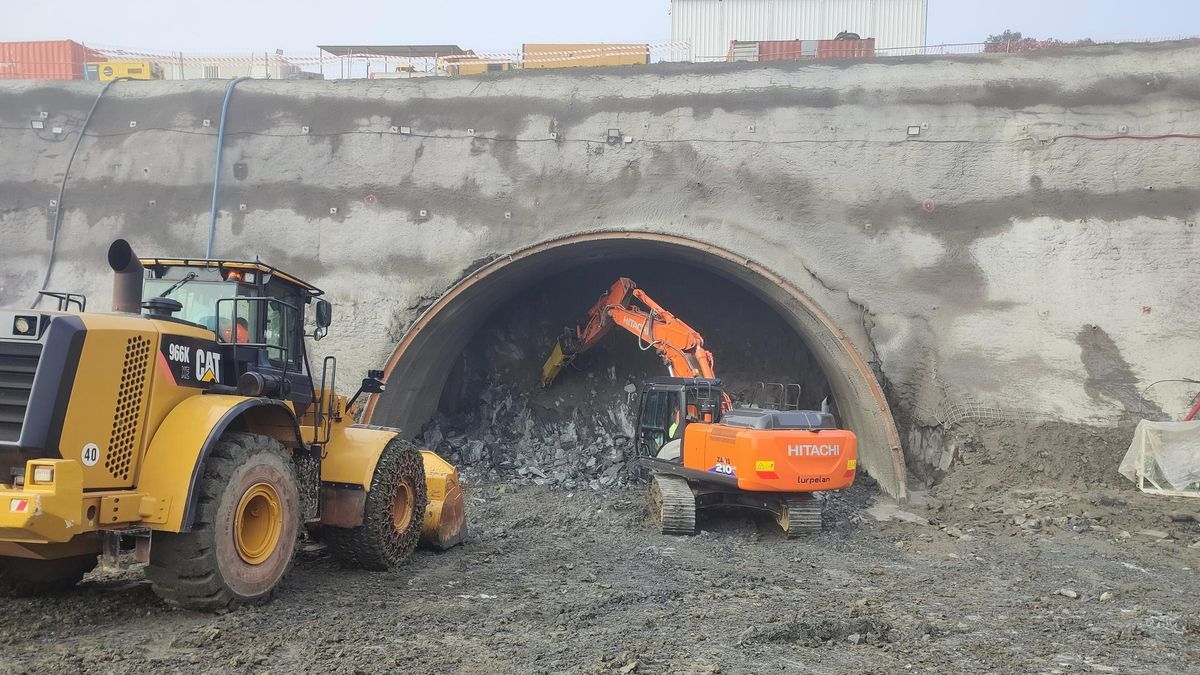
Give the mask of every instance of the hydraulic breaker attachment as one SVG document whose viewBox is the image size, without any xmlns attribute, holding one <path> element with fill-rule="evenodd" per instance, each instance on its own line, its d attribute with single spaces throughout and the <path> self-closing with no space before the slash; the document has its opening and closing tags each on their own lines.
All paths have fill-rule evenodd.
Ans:
<svg viewBox="0 0 1200 675">
<path fill-rule="evenodd" d="M 552 352 L 544 364 L 542 370 L 541 383 L 543 387 L 549 386 L 553 381 L 563 366 L 569 363 L 570 359 L 563 352 L 561 340 L 556 342 Z"/>
</svg>

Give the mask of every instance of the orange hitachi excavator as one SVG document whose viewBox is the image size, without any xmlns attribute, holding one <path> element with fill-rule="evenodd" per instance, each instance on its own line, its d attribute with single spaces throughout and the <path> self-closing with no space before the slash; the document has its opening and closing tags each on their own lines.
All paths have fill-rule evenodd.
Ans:
<svg viewBox="0 0 1200 675">
<path fill-rule="evenodd" d="M 669 377 L 653 377 L 642 386 L 635 442 L 639 464 L 651 471 L 651 511 L 664 534 L 695 534 L 697 510 L 715 506 L 740 506 L 769 511 L 790 538 L 821 529 L 822 502 L 814 498 L 814 492 L 842 489 L 852 485 L 857 467 L 857 440 L 853 432 L 836 428 L 830 412 L 792 409 L 785 392 L 779 406 L 734 408 L 715 373 L 713 354 L 704 348 L 702 335 L 656 303 L 629 278 L 619 278 L 590 309 L 585 320 L 562 334 L 542 369 L 542 385 L 549 386 L 564 366 L 599 342 L 615 325 L 637 336 L 641 349 L 655 351 L 668 367 Z"/>
</svg>

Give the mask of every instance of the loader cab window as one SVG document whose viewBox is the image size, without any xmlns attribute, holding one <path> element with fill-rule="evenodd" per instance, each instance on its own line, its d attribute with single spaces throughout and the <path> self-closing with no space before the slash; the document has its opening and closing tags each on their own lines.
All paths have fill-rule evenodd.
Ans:
<svg viewBox="0 0 1200 675">
<path fill-rule="evenodd" d="M 303 308 L 307 300 L 300 290 L 293 286 L 277 279 L 270 279 L 265 286 L 265 295 L 272 299 L 266 302 L 266 321 L 264 341 L 268 346 L 268 355 L 272 366 L 283 368 L 286 361 L 288 371 L 301 371 L 303 366 Z"/>
<path fill-rule="evenodd" d="M 239 316 L 231 320 L 228 318 L 218 318 L 218 328 L 216 332 L 221 340 L 228 343 L 249 343 L 250 329 L 249 320 L 244 316 Z"/>
<path fill-rule="evenodd" d="M 300 370 L 303 359 L 300 336 L 301 328 L 296 306 L 277 300 L 271 300 L 266 303 L 266 317 L 265 342 L 268 346 L 268 356 L 272 365 L 282 368 L 286 362 L 288 370 Z"/>
<path fill-rule="evenodd" d="M 230 341 L 237 339 L 239 332 L 232 327 L 238 324 L 233 315 L 232 303 L 220 303 L 223 316 L 218 316 L 218 302 L 224 300 L 231 299 L 239 295 L 239 284 L 226 282 L 217 270 L 198 268 L 177 267 L 166 270 L 162 277 L 145 279 L 143 285 L 143 301 L 164 295 L 180 302 L 183 308 L 173 317 L 207 328 L 217 334 L 219 339 Z M 253 335 L 249 329 L 253 328 L 252 309 L 239 302 L 238 312 L 245 325 L 242 330 L 249 331 L 246 335 Z"/>
</svg>

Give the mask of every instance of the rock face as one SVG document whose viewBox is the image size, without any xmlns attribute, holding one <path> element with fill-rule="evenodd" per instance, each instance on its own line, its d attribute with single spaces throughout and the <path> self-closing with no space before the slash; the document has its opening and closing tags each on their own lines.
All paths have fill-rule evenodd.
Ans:
<svg viewBox="0 0 1200 675">
<path fill-rule="evenodd" d="M 856 354 L 898 421 L 910 461 L 934 476 L 953 463 L 936 430 L 965 419 L 1042 418 L 1080 424 L 1107 424 L 1138 412 L 1176 414 L 1191 393 L 1163 384 L 1142 395 L 1150 382 L 1173 377 L 1194 354 L 1198 326 L 1200 161 L 1195 134 L 1200 45 L 1188 41 L 962 57 L 881 59 L 852 64 L 665 64 L 634 69 L 529 72 L 498 77 L 375 82 L 244 81 L 231 99 L 214 249 L 218 256 L 260 257 L 326 289 L 338 316 L 320 352 L 339 355 L 344 384 L 387 361 L 424 309 L 483 266 L 559 239 L 598 232 L 685 239 L 692 264 L 713 270 L 705 255 L 727 254 L 729 283 L 749 288 L 794 323 L 819 310 L 841 331 L 801 335 L 810 347 L 844 346 Z M 0 232 L 7 248 L 0 276 L 0 305 L 27 306 L 52 258 L 51 288 L 88 293 L 93 308 L 107 307 L 111 283 L 102 252 L 113 237 L 126 237 L 141 254 L 202 255 L 208 242 L 215 134 L 226 82 L 118 82 L 104 96 L 72 161 L 69 149 L 99 91 L 99 83 L 6 82 L 0 83 Z M 390 383 L 387 396 L 413 395 L 371 422 L 403 425 L 413 434 L 435 411 L 447 370 L 426 363 Z M 542 259 L 545 276 L 530 275 L 472 309 L 451 332 L 473 333 L 490 311 L 585 258 L 559 251 Z M 872 395 L 860 380 L 833 386 L 845 415 Z M 787 285 L 811 301 L 811 308 L 771 292 Z M 883 458 L 892 442 L 883 432 L 868 447 Z M 862 427 L 877 423 L 870 411 L 856 422 Z M 51 206 L 66 175 L 63 204 Z"/>
</svg>

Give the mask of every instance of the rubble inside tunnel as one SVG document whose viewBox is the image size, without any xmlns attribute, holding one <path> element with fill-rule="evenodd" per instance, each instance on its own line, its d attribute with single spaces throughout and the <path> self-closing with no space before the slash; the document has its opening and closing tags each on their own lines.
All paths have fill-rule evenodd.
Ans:
<svg viewBox="0 0 1200 675">
<path fill-rule="evenodd" d="M 760 382 L 799 383 L 801 408 L 819 409 L 825 400 L 836 414 L 828 380 L 801 338 L 779 314 L 747 288 L 716 273 L 682 262 L 635 258 L 582 265 L 550 277 L 516 293 L 494 311 L 454 361 L 433 417 L 424 425 L 418 438 L 425 446 L 448 457 L 471 480 L 513 479 L 532 483 L 600 489 L 637 480 L 633 437 L 640 385 L 648 377 L 668 374 L 665 365 L 653 351 L 639 349 L 637 337 L 615 327 L 599 344 L 566 368 L 549 388 L 541 388 L 539 378 L 543 363 L 563 329 L 581 320 L 595 299 L 621 275 L 632 279 L 664 307 L 699 331 L 714 356 L 716 373 L 735 402 L 749 403 L 761 397 Z"/>
</svg>

